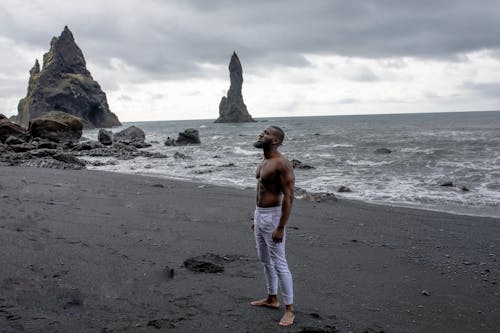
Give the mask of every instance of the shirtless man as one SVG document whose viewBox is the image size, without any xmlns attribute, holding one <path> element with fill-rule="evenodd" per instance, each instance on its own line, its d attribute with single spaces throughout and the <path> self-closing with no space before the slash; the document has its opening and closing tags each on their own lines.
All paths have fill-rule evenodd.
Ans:
<svg viewBox="0 0 500 333">
<path fill-rule="evenodd" d="M 285 229 L 292 207 L 295 178 L 292 165 L 278 150 L 284 138 L 284 133 L 279 127 L 270 126 L 260 134 L 258 140 L 254 143 L 254 147 L 263 149 L 264 159 L 257 168 L 256 177 L 258 181 L 257 188 L 256 208 L 252 225 L 256 241 L 258 257 L 264 267 L 268 295 L 266 299 L 250 302 L 255 306 L 262 306 L 276 309 L 279 308 L 279 302 L 277 297 L 278 281 L 285 304 L 285 312 L 279 323 L 282 327 L 292 325 L 294 320 L 293 291 L 292 277 L 285 256 Z"/>
</svg>

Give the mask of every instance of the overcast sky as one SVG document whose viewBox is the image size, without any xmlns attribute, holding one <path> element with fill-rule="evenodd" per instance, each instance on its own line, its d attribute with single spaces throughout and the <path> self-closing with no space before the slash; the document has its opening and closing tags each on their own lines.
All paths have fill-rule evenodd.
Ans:
<svg viewBox="0 0 500 333">
<path fill-rule="evenodd" d="M 452 111 L 500 110 L 500 0 L 417 0 L 342 1 L 328 0 L 254 0 L 250 1 L 208 0 L 135 0 L 109 1 L 1 0 L 0 5 L 0 113 L 10 116 L 17 113 L 17 103 L 26 93 L 30 69 L 37 57 L 40 61 L 49 49 L 51 37 L 60 35 L 65 25 L 69 27 L 86 59 L 88 69 L 107 95 L 110 108 L 123 121 L 217 118 L 219 101 L 229 87 L 228 64 L 233 51 L 238 52 L 244 71 L 243 96 L 249 112 L 255 117 Z"/>
</svg>

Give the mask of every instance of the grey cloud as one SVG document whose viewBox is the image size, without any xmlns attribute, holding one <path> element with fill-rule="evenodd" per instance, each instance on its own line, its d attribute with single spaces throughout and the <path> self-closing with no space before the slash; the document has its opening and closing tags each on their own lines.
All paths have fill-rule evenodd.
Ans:
<svg viewBox="0 0 500 333">
<path fill-rule="evenodd" d="M 354 104 L 359 102 L 359 100 L 358 99 L 348 98 L 343 98 L 338 100 L 337 99 L 337 103 L 342 104 Z"/>
<path fill-rule="evenodd" d="M 471 90 L 475 92 L 480 94 L 482 96 L 488 98 L 496 99 L 500 99 L 500 83 L 482 83 L 464 82 L 461 86 L 467 90 Z"/>
<path fill-rule="evenodd" d="M 165 95 L 163 94 L 155 94 L 151 95 L 151 98 L 154 100 L 159 100 L 165 98 Z"/>
<path fill-rule="evenodd" d="M 117 58 L 147 73 L 151 78 L 174 79 L 203 75 L 205 71 L 196 64 L 201 63 L 228 64 L 233 49 L 237 51 L 244 65 L 255 70 L 281 65 L 298 67 L 309 66 L 304 54 L 329 54 L 373 58 L 408 56 L 438 58 L 452 58 L 464 52 L 485 49 L 500 50 L 500 40 L 497 36 L 500 26 L 500 7 L 495 0 L 476 2 L 465 0 L 403 1 L 397 0 L 352 2 L 327 0 L 305 1 L 296 0 L 266 1 L 262 0 L 237 2 L 226 0 L 207 1 L 195 0 L 166 2 L 157 0 L 141 1 L 124 0 L 117 5 L 110 1 L 67 2 L 62 6 L 60 1 L 48 1 L 12 2 L 0 5 L 0 34 L 7 38 L 48 50 L 50 38 L 59 34 L 64 25 L 68 24 L 86 57 L 101 66 L 109 66 L 110 58 Z M 26 13 L 31 13 L 28 18 L 36 21 L 27 25 Z"/>
<path fill-rule="evenodd" d="M 118 97 L 118 100 L 127 101 L 132 101 L 133 99 L 133 98 L 127 95 L 122 95 Z"/>
<path fill-rule="evenodd" d="M 367 82 L 373 82 L 379 80 L 379 79 L 373 72 L 370 68 L 366 67 L 362 67 L 358 68 L 354 68 L 354 72 L 353 70 L 347 77 L 349 79 L 354 81 Z"/>
</svg>

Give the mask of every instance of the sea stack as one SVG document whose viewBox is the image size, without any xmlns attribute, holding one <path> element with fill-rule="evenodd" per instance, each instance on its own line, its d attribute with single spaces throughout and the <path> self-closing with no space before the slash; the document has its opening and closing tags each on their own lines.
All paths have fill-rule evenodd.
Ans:
<svg viewBox="0 0 500 333">
<path fill-rule="evenodd" d="M 229 65 L 230 79 L 230 87 L 227 93 L 227 97 L 223 96 L 219 105 L 219 117 L 214 123 L 226 123 L 249 122 L 255 122 L 255 121 L 248 112 L 243 100 L 242 92 L 243 76 L 243 70 L 239 59 L 236 53 L 234 51 Z"/>
<path fill-rule="evenodd" d="M 41 70 L 38 59 L 30 71 L 30 75 L 27 94 L 25 98 L 21 99 L 18 105 L 18 113 L 17 122 L 22 126 L 27 128 L 31 120 L 38 118 L 51 111 L 60 111 L 73 115 L 82 119 L 85 128 L 109 127 L 122 125 L 116 115 L 109 110 L 105 93 L 101 90 L 100 86 L 92 77 L 86 66 L 86 62 L 81 50 L 75 42 L 71 32 L 66 25 L 59 38 L 52 37 L 50 51 L 43 55 L 43 66 Z"/>
</svg>

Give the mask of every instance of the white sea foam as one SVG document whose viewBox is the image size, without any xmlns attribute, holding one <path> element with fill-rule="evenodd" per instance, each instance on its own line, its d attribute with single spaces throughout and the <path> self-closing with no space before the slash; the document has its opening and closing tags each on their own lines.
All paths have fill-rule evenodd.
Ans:
<svg viewBox="0 0 500 333">
<path fill-rule="evenodd" d="M 251 150 L 243 149 L 237 146 L 233 148 L 234 153 L 241 155 L 250 156 L 254 156 L 259 154 L 259 151 L 255 150 Z"/>
<path fill-rule="evenodd" d="M 342 197 L 387 204 L 416 207 L 475 215 L 486 215 L 500 217 L 500 184 L 500 157 L 500 112 L 492 113 L 457 114 L 444 117 L 429 115 L 396 116 L 391 122 L 377 116 L 353 117 L 289 118 L 272 120 L 284 129 L 287 137 L 280 150 L 290 159 L 297 159 L 315 168 L 307 170 L 295 169 L 297 186 L 313 192 L 335 192 L 340 185 L 349 186 L 353 192 L 337 194 Z M 146 139 L 159 142 L 144 150 L 166 154 L 169 158 L 163 159 L 138 158 L 134 160 L 118 161 L 116 165 L 108 165 L 88 168 L 138 174 L 147 174 L 163 177 L 239 187 L 253 187 L 255 183 L 255 169 L 262 158 L 262 151 L 252 148 L 252 143 L 265 126 L 259 122 L 240 125 L 214 124 L 210 121 L 175 121 L 171 122 L 139 123 L 134 124 L 146 131 Z M 171 136 L 190 127 L 200 129 L 201 145 L 168 147 L 163 145 L 166 136 Z M 374 154 L 374 149 L 384 147 L 394 150 L 392 154 L 382 155 Z M 96 140 L 98 130 L 85 131 L 84 136 Z M 446 188 L 438 185 L 445 180 L 453 181 L 456 187 Z M 192 158 L 187 160 L 172 158 L 177 151 Z M 111 158 L 84 158 L 106 162 Z M 461 191 L 460 186 L 470 188 L 469 192 Z M 121 128 L 112 130 L 115 132 L 132 124 L 126 124 Z M 475 130 L 466 130 L 470 125 Z M 454 117 L 451 122 L 448 117 Z"/>
</svg>

